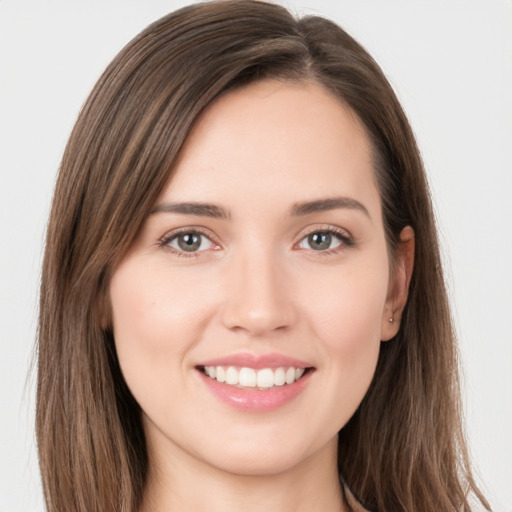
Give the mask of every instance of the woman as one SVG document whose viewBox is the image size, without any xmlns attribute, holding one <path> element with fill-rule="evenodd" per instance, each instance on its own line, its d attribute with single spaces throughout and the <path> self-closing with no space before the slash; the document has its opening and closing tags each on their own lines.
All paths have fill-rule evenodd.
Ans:
<svg viewBox="0 0 512 512">
<path fill-rule="evenodd" d="M 378 66 L 354 40 L 332 22 L 314 16 L 297 20 L 281 7 L 251 0 L 193 5 L 162 18 L 136 37 L 106 69 L 82 111 L 64 153 L 49 224 L 41 293 L 37 432 L 43 482 L 48 510 L 184 510 L 228 508 L 296 510 L 367 510 L 394 511 L 468 510 L 471 493 L 487 505 L 472 478 L 460 423 L 456 354 L 427 185 L 412 132 L 394 94 Z"/>
</svg>

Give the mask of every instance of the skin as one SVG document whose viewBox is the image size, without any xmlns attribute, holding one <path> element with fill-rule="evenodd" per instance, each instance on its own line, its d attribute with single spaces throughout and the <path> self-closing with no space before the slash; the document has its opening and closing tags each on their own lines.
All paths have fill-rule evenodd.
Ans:
<svg viewBox="0 0 512 512">
<path fill-rule="evenodd" d="M 174 202 L 209 202 L 229 211 L 229 218 L 214 218 L 204 215 L 158 211 L 150 215 L 137 239 L 112 276 L 110 290 L 116 346 L 124 378 L 142 409 L 149 450 L 150 472 L 143 510 L 260 510 L 279 511 L 344 510 L 336 464 L 337 432 L 345 425 L 363 399 L 374 373 L 381 343 L 397 334 L 413 262 L 413 232 L 405 228 L 392 273 L 383 226 L 380 196 L 374 179 L 369 142 L 361 124 L 350 109 L 315 82 L 291 84 L 268 79 L 225 94 L 206 110 L 190 135 L 171 178 L 155 205 L 157 211 Z M 292 401 L 271 412 L 243 412 L 218 400 L 208 391 L 196 367 L 201 361 L 241 352 L 259 355 L 274 352 L 306 361 L 315 368 L 304 391 Z M 359 203 L 364 208 L 340 207 L 299 215 L 290 213 L 298 203 L 343 196 Z M 181 251 L 173 229 L 205 232 L 199 251 L 192 253 Z M 333 236 L 330 248 L 317 251 L 308 241 L 308 234 L 336 229 L 348 242 Z M 201 480 L 201 493 L 197 492 L 198 474 Z"/>
</svg>

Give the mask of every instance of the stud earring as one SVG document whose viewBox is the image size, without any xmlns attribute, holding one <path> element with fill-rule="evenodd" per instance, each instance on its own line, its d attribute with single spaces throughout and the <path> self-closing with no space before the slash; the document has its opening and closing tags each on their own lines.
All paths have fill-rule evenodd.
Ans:
<svg viewBox="0 0 512 512">
<path fill-rule="evenodd" d="M 394 318 L 392 317 L 389 318 L 389 323 L 393 323 L 394 322 Z"/>
</svg>

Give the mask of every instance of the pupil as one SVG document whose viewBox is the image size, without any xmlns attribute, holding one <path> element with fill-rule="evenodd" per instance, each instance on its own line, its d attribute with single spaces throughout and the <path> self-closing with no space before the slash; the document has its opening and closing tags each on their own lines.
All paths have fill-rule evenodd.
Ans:
<svg viewBox="0 0 512 512">
<path fill-rule="evenodd" d="M 201 243 L 200 236 L 196 234 L 187 234 L 181 235 L 178 239 L 178 244 L 181 249 L 185 251 L 190 252 L 197 250 L 200 246 Z"/>
<path fill-rule="evenodd" d="M 331 235 L 328 233 L 315 233 L 307 237 L 311 248 L 315 250 L 320 250 L 329 249 L 331 242 Z"/>
</svg>

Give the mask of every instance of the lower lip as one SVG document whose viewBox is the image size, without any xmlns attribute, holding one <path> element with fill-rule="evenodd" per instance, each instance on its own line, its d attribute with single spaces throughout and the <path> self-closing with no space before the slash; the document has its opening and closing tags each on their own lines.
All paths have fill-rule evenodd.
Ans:
<svg viewBox="0 0 512 512">
<path fill-rule="evenodd" d="M 265 412 L 277 409 L 292 401 L 305 389 L 308 384 L 313 371 L 309 370 L 298 380 L 291 384 L 286 384 L 282 386 L 275 386 L 266 390 L 246 388 L 239 388 L 234 386 L 219 382 L 215 379 L 211 378 L 199 370 L 198 371 L 203 381 L 210 391 L 219 399 L 223 402 L 233 407 L 243 411 L 254 412 Z"/>
</svg>

